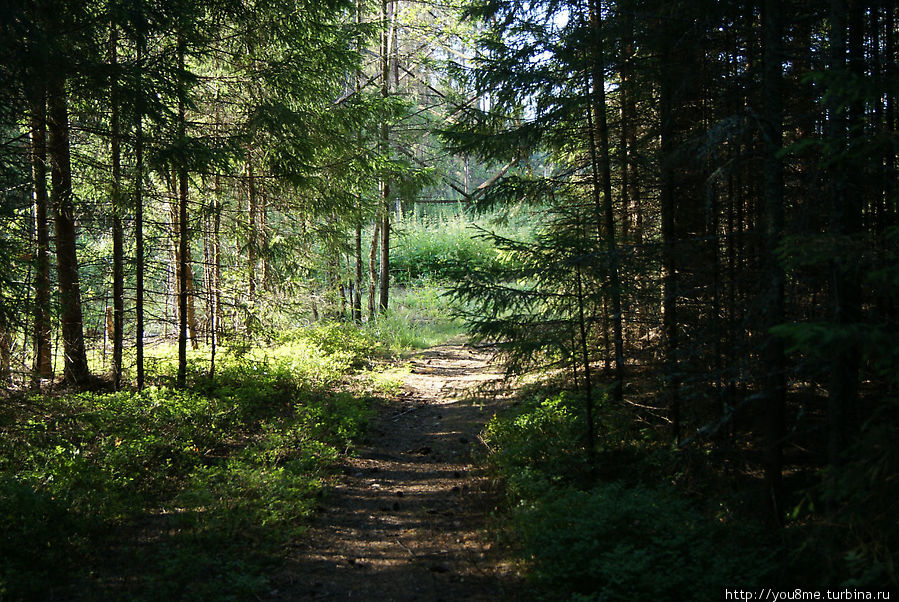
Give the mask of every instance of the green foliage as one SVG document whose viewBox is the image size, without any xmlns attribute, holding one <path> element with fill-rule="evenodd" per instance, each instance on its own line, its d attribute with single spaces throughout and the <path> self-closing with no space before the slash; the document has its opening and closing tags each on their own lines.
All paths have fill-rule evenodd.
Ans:
<svg viewBox="0 0 899 602">
<path fill-rule="evenodd" d="M 844 463 L 824 468 L 821 482 L 806 492 L 805 505 L 829 510 L 834 520 L 824 525 L 812 523 L 803 532 L 805 539 L 797 554 L 799 560 L 811 574 L 820 574 L 823 570 L 829 579 L 838 581 L 845 587 L 874 588 L 888 587 L 897 582 L 897 546 L 899 542 L 899 528 L 892 509 L 899 493 L 899 450 L 895 444 L 899 431 L 899 400 L 885 399 L 862 428 L 856 441 L 846 450 Z"/>
<path fill-rule="evenodd" d="M 216 379 L 209 380 L 196 365 L 192 392 L 152 386 L 141 392 L 87 393 L 32 400 L 25 406 L 5 408 L 0 418 L 0 515 L 7 526 L 0 537 L 0 586 L 11 599 L 48 597 L 51 587 L 65 597 L 123 597 L 131 599 L 243 599 L 261 592 L 287 538 L 300 532 L 337 457 L 363 434 L 371 412 L 368 400 L 335 389 L 339 379 L 349 374 L 367 352 L 364 335 L 336 326 L 329 326 L 284 336 L 284 342 L 271 349 L 250 348 L 221 357 Z M 109 584 L 124 578 L 125 591 L 114 593 Z M 114 554 L 117 562 L 108 564 L 108 555 Z"/>
<path fill-rule="evenodd" d="M 582 400 L 565 392 L 549 399 L 526 401 L 509 416 L 494 417 L 484 430 L 484 438 L 492 450 L 487 462 L 506 480 L 511 508 L 511 525 L 523 555 L 532 565 L 531 575 L 550 598 L 589 600 L 683 600 L 686 592 L 695 600 L 719 600 L 725 583 L 769 584 L 774 567 L 772 555 L 759 545 L 764 538 L 752 529 L 726 522 L 684 497 L 672 485 L 658 484 L 659 455 L 671 453 L 642 440 L 638 432 L 626 432 L 617 410 L 605 407 L 596 469 L 591 472 L 584 455 Z M 596 474 L 607 478 L 596 481 Z"/>
<path fill-rule="evenodd" d="M 81 527 L 68 510 L 64 501 L 56 498 L 45 491 L 36 491 L 33 487 L 3 475 L 0 479 L 0 521 L 3 525 L 0 535 L 0 600 L 9 597 L 32 599 L 46 594 L 47 584 L 59 583 L 72 578 L 73 560 L 81 549 Z"/>
<path fill-rule="evenodd" d="M 565 594 L 579 593 L 588 599 L 608 601 L 645 600 L 720 600 L 725 584 L 737 583 L 747 587 L 763 584 L 772 566 L 771 559 L 756 552 L 759 534 L 720 523 L 701 513 L 671 488 L 638 486 L 630 487 L 618 482 L 600 484 L 586 492 L 570 488 L 554 488 L 545 492 L 539 499 L 524 503 L 516 510 L 514 521 L 525 551 L 534 564 L 534 579 L 550 591 Z"/>
<path fill-rule="evenodd" d="M 490 464 L 506 478 L 509 495 L 519 499 L 530 499 L 547 487 L 582 479 L 588 469 L 584 447 L 584 419 L 577 415 L 576 409 L 583 401 L 563 392 L 554 398 L 529 402 L 512 415 L 492 419 L 484 429 L 484 440 L 496 451 L 489 458 Z"/>
<path fill-rule="evenodd" d="M 394 292 L 391 308 L 365 323 L 363 329 L 367 336 L 382 343 L 384 350 L 395 353 L 415 349 L 425 348 L 442 343 L 465 332 L 464 326 L 453 317 L 454 304 L 444 294 L 444 289 L 432 279 L 420 279 Z"/>
<path fill-rule="evenodd" d="M 424 277 L 429 277 L 441 282 L 457 280 L 473 270 L 496 271 L 499 261 L 499 255 L 494 245 L 488 240 L 477 235 L 477 231 L 471 227 L 472 222 L 460 213 L 454 216 L 440 216 L 432 218 L 415 216 L 402 222 L 396 243 L 391 249 L 391 271 L 394 279 L 402 284 Z"/>
</svg>

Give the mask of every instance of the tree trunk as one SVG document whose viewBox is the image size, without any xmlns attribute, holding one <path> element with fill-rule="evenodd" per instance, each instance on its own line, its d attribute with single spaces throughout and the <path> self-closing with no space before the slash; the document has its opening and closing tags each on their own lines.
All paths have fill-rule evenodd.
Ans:
<svg viewBox="0 0 899 602">
<path fill-rule="evenodd" d="M 380 189 L 381 194 L 380 205 L 380 262 L 378 307 L 383 313 L 388 307 L 389 283 L 390 206 L 390 185 L 386 174 L 381 176 Z M 382 33 L 381 40 L 381 95 L 385 102 L 390 94 L 390 42 L 392 38 L 392 32 L 388 25 L 388 0 L 381 0 Z M 382 154 L 387 155 L 389 148 L 389 127 L 385 118 L 380 124 L 380 149 Z"/>
<path fill-rule="evenodd" d="M 598 216 L 600 212 L 599 185 L 602 191 L 602 210 L 604 225 L 605 250 L 607 257 L 609 273 L 609 299 L 611 306 L 615 354 L 615 385 L 613 389 L 613 400 L 620 401 L 622 397 L 624 370 L 623 361 L 623 337 L 621 303 L 621 286 L 618 268 L 618 251 L 616 241 L 612 192 L 610 149 L 606 109 L 606 97 L 604 81 L 605 63 L 602 17 L 597 0 L 591 0 L 591 17 L 595 38 L 593 74 L 593 108 L 594 118 L 590 128 L 592 136 L 591 149 L 593 168 L 593 192 Z"/>
<path fill-rule="evenodd" d="M 0 385 L 5 387 L 11 385 L 12 381 L 12 373 L 11 369 L 12 363 L 12 350 L 13 336 L 6 318 L 0 315 Z"/>
<path fill-rule="evenodd" d="M 679 443 L 681 435 L 680 401 L 678 365 L 677 290 L 677 279 L 675 255 L 675 240 L 673 150 L 672 84 L 668 74 L 663 74 L 660 89 L 660 111 L 661 193 L 660 198 L 662 243 L 663 291 L 662 307 L 663 313 L 663 331 L 666 345 L 665 356 L 666 390 L 674 440 Z"/>
<path fill-rule="evenodd" d="M 379 277 L 379 298 L 378 307 L 381 312 L 385 312 L 388 308 L 389 284 L 389 260 L 390 238 L 390 215 L 389 210 L 385 210 L 381 218 L 380 235 L 380 254 Z M 385 181 L 384 189 L 388 191 L 389 187 Z"/>
<path fill-rule="evenodd" d="M 362 320 L 361 292 L 363 273 L 362 244 L 362 226 L 361 222 L 357 222 L 355 229 L 355 247 L 354 251 L 355 259 L 355 282 L 353 298 L 353 318 L 355 322 L 361 324 Z"/>
<path fill-rule="evenodd" d="M 885 150 L 885 186 L 884 197 L 889 200 L 884 207 L 884 222 L 883 227 L 887 228 L 897 224 L 897 204 L 894 198 L 896 187 L 896 144 L 889 145 Z M 891 2 L 885 3 L 884 79 L 888 82 L 894 82 L 896 77 L 895 38 L 896 29 L 895 16 L 895 10 Z M 886 94 L 884 110 L 886 132 L 888 139 L 895 140 L 896 126 L 896 94 L 893 89 Z"/>
<path fill-rule="evenodd" d="M 176 263 L 178 267 L 178 315 L 179 319 L 178 342 L 178 361 L 177 384 L 181 387 L 186 386 L 188 323 L 188 278 L 187 273 L 190 268 L 188 258 L 189 243 L 188 204 L 188 178 L 186 158 L 180 157 L 177 168 L 178 202 L 178 257 Z M 186 118 L 185 114 L 186 94 L 184 77 L 178 83 L 178 137 L 182 144 L 186 138 Z M 183 74 L 185 67 L 185 44 L 179 32 L 177 48 L 178 71 Z"/>
<path fill-rule="evenodd" d="M 846 337 L 833 359 L 831 371 L 831 383 L 828 400 L 828 460 L 833 465 L 839 464 L 849 436 L 851 419 L 850 413 L 856 401 L 858 385 L 859 353 L 855 344 Z M 836 165 L 832 178 L 833 211 L 831 229 L 835 236 L 849 238 L 861 230 L 860 182 L 858 178 L 856 162 L 851 153 L 847 153 L 846 158 Z M 837 256 L 832 262 L 833 304 L 833 319 L 838 328 L 858 322 L 860 311 L 860 287 L 855 263 Z M 832 56 L 831 73 L 846 76 L 846 24 L 847 8 L 844 0 L 833 0 L 831 6 L 831 44 Z M 829 134 L 835 152 L 846 152 L 847 136 L 853 124 L 862 117 L 861 108 L 856 101 L 851 102 L 846 115 L 839 108 L 840 98 L 834 98 L 830 109 Z M 860 70 L 862 59 L 860 9 L 854 2 L 850 10 L 849 36 L 850 70 L 856 72 Z"/>
<path fill-rule="evenodd" d="M 54 75 L 48 79 L 48 130 L 49 134 L 48 151 L 50 160 L 52 189 L 51 202 L 53 207 L 56 239 L 58 282 L 60 298 L 62 331 L 65 363 L 64 376 L 66 383 L 76 385 L 87 383 L 90 377 L 84 341 L 82 311 L 77 254 L 77 238 L 73 207 L 66 89 L 64 76 Z"/>
<path fill-rule="evenodd" d="M 48 213 L 49 202 L 46 183 L 46 93 L 42 90 L 31 99 L 31 157 L 34 194 L 34 209 L 36 240 L 34 328 L 33 343 L 34 354 L 32 372 L 32 386 L 39 386 L 41 379 L 52 378 L 52 329 L 50 313 L 51 302 Z"/>
<path fill-rule="evenodd" d="M 254 303 L 257 285 L 256 281 L 257 245 L 257 206 L 256 189 L 253 165 L 251 151 L 247 150 L 247 166 L 248 206 L 248 243 L 247 247 L 248 257 L 247 271 L 248 281 L 248 291 L 250 303 Z"/>
<path fill-rule="evenodd" d="M 361 304 L 363 269 L 362 244 L 362 223 L 361 218 L 356 222 L 355 233 L 355 278 L 356 280 L 353 301 L 353 315 L 355 323 L 362 324 L 362 308 Z M 362 0 L 355 0 L 355 19 L 357 27 L 361 27 L 363 19 L 363 5 Z M 362 74 L 361 69 L 356 71 L 354 81 L 354 90 L 357 95 L 361 90 L 362 80 Z M 356 47 L 357 53 L 362 54 L 362 39 L 358 38 Z M 357 209 L 361 212 L 362 200 L 361 196 L 357 196 Z M 373 309 L 373 292 L 370 301 L 370 309 Z"/>
<path fill-rule="evenodd" d="M 122 367 L 124 312 L 124 290 L 123 227 L 121 216 L 121 169 L 120 134 L 117 75 L 113 73 L 110 92 L 110 126 L 112 170 L 112 185 L 111 206 L 113 214 L 112 236 L 113 240 L 113 354 L 112 369 L 113 387 L 116 391 L 121 387 Z M 117 52 L 118 34 L 116 26 L 112 24 L 110 36 L 110 63 L 113 70 L 117 69 Z"/>
<path fill-rule="evenodd" d="M 591 470 L 595 467 L 595 435 L 593 413 L 593 405 L 591 375 L 586 323 L 584 311 L 585 300 L 583 290 L 581 264 L 576 263 L 576 287 L 578 310 L 578 325 L 580 337 L 580 344 L 584 371 L 585 393 L 585 418 L 586 422 L 585 443 L 588 465 Z"/>
<path fill-rule="evenodd" d="M 764 5 L 763 28 L 765 42 L 763 71 L 764 116 L 762 122 L 764 141 L 764 186 L 765 204 L 764 253 L 763 264 L 767 290 L 763 299 L 763 312 L 766 334 L 763 350 L 766 377 L 764 385 L 766 423 L 765 434 L 765 483 L 770 521 L 775 525 L 781 525 L 783 516 L 782 493 L 783 439 L 785 431 L 785 360 L 783 339 L 771 334 L 770 329 L 784 322 L 784 274 L 776 255 L 783 237 L 784 221 L 783 192 L 784 184 L 784 166 L 779 154 L 782 147 L 783 111 L 782 107 L 783 33 L 780 0 L 766 0 Z"/>
<path fill-rule="evenodd" d="M 135 196 L 134 200 L 135 212 L 135 245 L 136 295 L 135 299 L 136 321 L 136 373 L 138 390 L 142 390 L 144 385 L 144 269 L 143 208 L 143 135 L 142 122 L 143 114 L 142 105 L 138 104 L 135 114 Z M 137 40 L 137 51 L 138 87 L 140 89 L 144 42 L 142 38 Z"/>
<path fill-rule="evenodd" d="M 268 244 L 268 199 L 265 188 L 265 180 L 263 179 L 258 185 L 257 193 L 259 197 L 257 245 L 257 251 L 259 266 L 259 271 L 261 274 L 260 288 L 264 291 L 271 290 L 272 281 L 271 266 L 267 258 Z"/>
<path fill-rule="evenodd" d="M 369 256 L 369 277 L 368 306 L 370 319 L 374 319 L 377 310 L 376 301 L 376 293 L 378 281 L 378 276 L 377 265 L 379 242 L 380 220 L 376 218 L 374 222 L 374 227 Z"/>
<path fill-rule="evenodd" d="M 221 322 L 221 251 L 220 232 L 222 207 L 221 202 L 221 177 L 216 168 L 213 184 L 212 207 L 213 230 L 212 237 L 212 251 L 210 291 L 210 312 L 207 317 L 210 325 L 210 363 L 209 378 L 214 380 L 216 368 L 216 358 Z M 219 83 L 216 79 L 214 94 L 214 144 L 219 145 L 221 119 L 220 94 Z M 218 65 L 217 59 L 214 63 L 216 72 Z"/>
</svg>

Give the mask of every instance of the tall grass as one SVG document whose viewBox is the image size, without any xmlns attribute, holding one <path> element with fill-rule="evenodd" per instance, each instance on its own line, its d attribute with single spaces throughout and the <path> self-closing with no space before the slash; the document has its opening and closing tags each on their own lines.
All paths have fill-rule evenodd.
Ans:
<svg viewBox="0 0 899 602">
<path fill-rule="evenodd" d="M 372 339 L 380 342 L 384 351 L 391 354 L 438 345 L 464 333 L 465 329 L 463 322 L 453 316 L 453 305 L 445 295 L 443 287 L 432 279 L 424 278 L 393 289 L 390 309 L 363 324 L 363 331 Z"/>
<path fill-rule="evenodd" d="M 405 218 L 397 226 L 396 242 L 391 250 L 391 270 L 394 280 L 399 283 L 413 282 L 417 279 L 425 277 L 440 281 L 456 280 L 472 270 L 494 270 L 499 266 L 500 256 L 496 248 L 479 233 L 479 228 L 497 229 L 489 217 L 472 218 L 461 211 L 433 216 L 414 214 Z M 522 228 L 520 223 L 516 228 L 507 225 L 502 228 L 505 234 L 519 234 Z"/>
</svg>

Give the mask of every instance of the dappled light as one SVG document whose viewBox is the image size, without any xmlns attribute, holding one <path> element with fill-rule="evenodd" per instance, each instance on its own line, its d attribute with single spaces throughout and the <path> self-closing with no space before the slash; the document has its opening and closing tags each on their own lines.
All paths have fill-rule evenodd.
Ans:
<svg viewBox="0 0 899 602">
<path fill-rule="evenodd" d="M 899 199 L 897 118 L 899 6 L 885 1 L 483 0 L 177 0 L 8 0 L 0 10 L 0 581 L 0 600 L 565 600 L 569 601 L 886 600 L 899 583 L 899 477 Z"/>
</svg>

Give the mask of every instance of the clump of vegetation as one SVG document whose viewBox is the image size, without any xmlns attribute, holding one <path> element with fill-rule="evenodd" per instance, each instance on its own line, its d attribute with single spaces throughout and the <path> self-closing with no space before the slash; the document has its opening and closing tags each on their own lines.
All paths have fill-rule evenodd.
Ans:
<svg viewBox="0 0 899 602">
<path fill-rule="evenodd" d="M 196 365 L 192 391 L 154 385 L 140 392 L 86 393 L 30 399 L 18 406 L 7 406 L 0 415 L 0 514 L 5 526 L 0 540 L 0 597 L 19 598 L 127 597 L 133 599 L 241 599 L 259 592 L 279 558 L 282 543 L 301 531 L 338 456 L 363 434 L 371 411 L 370 399 L 340 390 L 339 380 L 360 364 L 374 346 L 357 331 L 328 326 L 288 335 L 274 349 L 253 348 L 221 358 L 215 379 L 208 379 Z M 164 370 L 175 366 L 172 358 L 156 367 Z"/>
<path fill-rule="evenodd" d="M 505 480 L 511 514 L 509 524 L 522 556 L 530 563 L 532 577 L 548 597 L 556 599 L 607 600 L 682 600 L 686 594 L 693 600 L 720 600 L 723 584 L 736 583 L 743 585 L 770 583 L 774 572 L 773 547 L 758 546 L 764 537 L 756 530 L 734 523 L 658 478 L 660 473 L 675 468 L 666 450 L 653 441 L 651 435 L 625 432 L 612 410 L 607 421 L 598 425 L 601 435 L 593 467 L 587 460 L 584 445 L 583 399 L 563 392 L 551 398 L 536 397 L 524 402 L 512 414 L 493 418 L 484 430 L 484 438 L 493 451 L 488 457 L 489 464 Z"/>
<path fill-rule="evenodd" d="M 444 294 L 444 289 L 432 279 L 423 278 L 396 292 L 392 308 L 382 313 L 365 324 L 364 331 L 369 338 L 380 342 L 381 349 L 396 352 L 425 348 L 442 343 L 465 332 L 464 323 L 454 317 L 453 304 Z"/>
<path fill-rule="evenodd" d="M 479 235 L 474 226 L 485 220 L 473 220 L 461 213 L 452 215 L 424 216 L 412 216 L 401 223 L 397 242 L 391 250 L 391 270 L 394 280 L 399 283 L 411 283 L 422 278 L 430 278 L 442 282 L 459 280 L 474 270 L 495 272 L 502 261 L 495 245 L 489 240 Z"/>
</svg>

